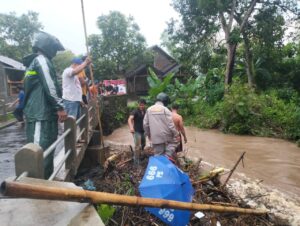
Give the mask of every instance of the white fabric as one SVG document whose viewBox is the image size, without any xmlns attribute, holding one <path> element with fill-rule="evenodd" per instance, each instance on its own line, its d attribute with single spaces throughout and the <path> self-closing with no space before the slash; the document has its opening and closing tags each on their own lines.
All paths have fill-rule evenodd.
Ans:
<svg viewBox="0 0 300 226">
<path fill-rule="evenodd" d="M 125 85 L 118 85 L 118 93 L 124 94 L 122 93 L 126 94 L 126 89 Z"/>
<path fill-rule="evenodd" d="M 63 95 L 63 99 L 70 101 L 82 101 L 82 90 L 81 85 L 79 79 L 77 75 L 72 75 L 73 70 L 74 69 L 70 67 L 65 69 L 62 75 L 62 81 Z"/>
<path fill-rule="evenodd" d="M 37 121 L 35 124 L 34 139 L 34 144 L 38 144 L 38 146 L 40 142 L 41 128 L 41 121 Z"/>
</svg>

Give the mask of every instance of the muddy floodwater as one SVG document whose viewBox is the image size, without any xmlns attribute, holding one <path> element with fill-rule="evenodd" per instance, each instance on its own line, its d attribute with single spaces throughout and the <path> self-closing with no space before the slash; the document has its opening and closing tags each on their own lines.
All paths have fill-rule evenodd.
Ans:
<svg viewBox="0 0 300 226">
<path fill-rule="evenodd" d="M 237 173 L 243 173 L 248 177 L 254 179 L 263 180 L 263 183 L 279 190 L 285 193 L 292 194 L 300 197 L 300 149 L 294 143 L 279 139 L 247 136 L 226 135 L 216 130 L 204 130 L 192 127 L 186 127 L 188 142 L 185 147 L 188 151 L 188 155 L 194 157 L 201 157 L 204 161 L 216 166 L 220 166 L 231 169 L 241 154 L 245 151 L 245 169 L 241 163 L 237 169 Z M 0 181 L 10 176 L 15 175 L 14 168 L 14 154 L 26 143 L 24 127 L 16 124 L 7 128 L 0 130 Z M 133 144 L 133 140 L 132 135 L 129 131 L 127 126 L 123 126 L 104 139 L 126 144 Z"/>
<path fill-rule="evenodd" d="M 237 169 L 237 173 L 242 173 L 253 179 L 263 180 L 263 183 L 279 190 L 285 193 L 295 195 L 300 198 L 300 149 L 296 144 L 283 140 L 279 139 L 258 137 L 229 135 L 220 132 L 216 130 L 204 130 L 192 127 L 186 127 L 188 142 L 185 147 L 188 151 L 188 155 L 195 157 L 200 157 L 205 161 L 216 166 L 221 166 L 230 169 L 235 163 L 243 152 L 247 152 L 244 160 L 245 166 L 244 169 L 241 163 Z M 133 144 L 133 139 L 127 126 L 123 126 L 104 139 L 126 144 Z"/>
</svg>

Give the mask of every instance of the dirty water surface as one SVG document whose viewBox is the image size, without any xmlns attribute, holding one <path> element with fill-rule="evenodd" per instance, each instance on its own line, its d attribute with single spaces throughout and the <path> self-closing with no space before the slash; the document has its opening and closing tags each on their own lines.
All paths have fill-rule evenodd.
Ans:
<svg viewBox="0 0 300 226">
<path fill-rule="evenodd" d="M 26 144 L 26 140 L 25 127 L 18 123 L 16 123 L 16 124 L 0 130 L 0 183 L 7 178 L 15 175 L 15 171 L 14 156 L 19 149 L 25 144 Z"/>
<path fill-rule="evenodd" d="M 242 153 L 246 152 L 244 163 L 245 167 L 243 168 L 241 163 L 237 168 L 236 173 L 243 173 L 248 177 L 262 181 L 266 185 L 298 198 L 300 197 L 300 149 L 294 143 L 279 139 L 247 136 L 240 136 L 224 134 L 216 130 L 204 130 L 193 127 L 186 127 L 188 142 L 184 147 L 188 152 L 188 156 L 201 158 L 205 161 L 215 166 L 220 166 L 231 169 Z M 111 135 L 104 139 L 124 144 L 129 144 L 133 145 L 133 140 L 132 135 L 126 125 L 114 131 Z"/>
</svg>

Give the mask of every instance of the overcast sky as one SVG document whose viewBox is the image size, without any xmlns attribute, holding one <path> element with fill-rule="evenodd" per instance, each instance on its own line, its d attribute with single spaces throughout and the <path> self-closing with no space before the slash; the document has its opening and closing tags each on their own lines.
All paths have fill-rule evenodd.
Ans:
<svg viewBox="0 0 300 226">
<path fill-rule="evenodd" d="M 86 52 L 81 9 L 81 0 L 1 0 L 0 13 L 8 13 L 13 11 L 20 15 L 28 12 L 28 10 L 34 11 L 39 13 L 39 20 L 43 25 L 45 31 L 54 35 L 60 40 L 66 49 L 69 49 L 76 54 L 84 53 Z M 127 16 L 132 15 L 140 28 L 140 32 L 145 36 L 148 46 L 156 44 L 160 44 L 160 37 L 163 30 L 167 27 L 166 23 L 171 18 L 178 18 L 177 14 L 171 6 L 171 0 L 84 0 L 84 5 L 86 17 L 87 31 L 88 35 L 91 34 L 99 33 L 99 29 L 96 26 L 97 17 L 103 14 L 107 14 L 111 11 L 116 10 Z"/>
</svg>

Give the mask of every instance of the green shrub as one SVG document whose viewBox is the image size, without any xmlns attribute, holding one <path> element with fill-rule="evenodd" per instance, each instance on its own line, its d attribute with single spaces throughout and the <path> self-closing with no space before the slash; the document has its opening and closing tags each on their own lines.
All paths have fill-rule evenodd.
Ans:
<svg viewBox="0 0 300 226">
<path fill-rule="evenodd" d="M 280 91 L 273 90 L 268 93 L 257 94 L 254 90 L 249 88 L 248 85 L 236 82 L 230 87 L 229 91 L 224 100 L 222 119 L 222 126 L 224 131 L 227 132 L 237 134 L 247 134 L 261 136 L 268 136 L 277 137 L 296 140 L 300 138 L 300 130 L 299 126 L 300 120 L 300 109 L 294 101 L 297 100 L 297 95 L 293 94 L 294 98 L 289 98 L 289 103 L 285 98 L 281 99 L 282 95 L 282 90 Z"/>
<path fill-rule="evenodd" d="M 127 104 L 127 106 L 129 113 L 136 109 L 137 109 L 138 105 L 138 103 L 136 102 L 131 102 Z"/>
<path fill-rule="evenodd" d="M 200 76 L 196 78 L 189 78 L 185 84 L 181 83 L 176 79 L 173 84 L 168 83 L 163 85 L 165 92 L 170 96 L 172 103 L 177 103 L 180 107 L 179 113 L 183 116 L 187 125 L 191 125 L 203 128 L 218 128 L 227 133 L 242 134 L 246 134 L 258 136 L 268 136 L 296 140 L 300 140 L 300 99 L 298 94 L 293 88 L 285 87 L 278 89 L 273 89 L 259 93 L 254 88 L 250 88 L 247 84 L 235 79 L 224 97 L 224 87 L 222 73 L 218 68 L 209 70 L 206 76 Z M 148 101 L 153 101 L 153 97 L 148 97 Z M 162 86 L 161 82 L 157 82 L 160 88 Z"/>
<path fill-rule="evenodd" d="M 238 81 L 235 81 L 229 89 L 224 99 L 223 111 L 222 118 L 223 131 L 236 134 L 256 134 L 262 122 L 262 118 L 261 114 L 262 104 L 259 100 L 259 96 L 246 84 L 242 84 Z"/>
<path fill-rule="evenodd" d="M 104 224 L 108 224 L 109 220 L 113 215 L 116 209 L 113 206 L 105 204 L 99 204 L 97 207 L 97 211 L 102 220 L 103 220 Z"/>
</svg>

